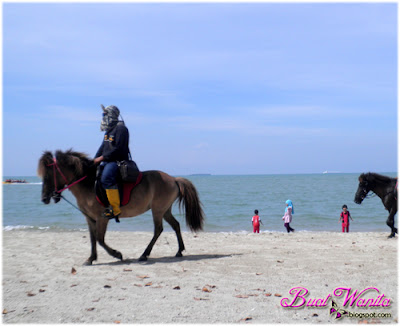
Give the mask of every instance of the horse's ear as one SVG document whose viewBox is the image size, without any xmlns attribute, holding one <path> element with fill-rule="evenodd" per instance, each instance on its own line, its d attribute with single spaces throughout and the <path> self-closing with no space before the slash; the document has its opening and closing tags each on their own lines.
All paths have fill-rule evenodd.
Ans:
<svg viewBox="0 0 400 326">
<path fill-rule="evenodd" d="M 358 179 L 360 183 L 363 182 L 364 176 L 365 176 L 363 172 L 359 177 Z"/>
<path fill-rule="evenodd" d="M 79 175 L 83 174 L 83 166 L 82 161 L 80 158 L 80 157 L 73 155 L 69 155 L 68 157 L 68 161 L 67 161 L 69 165 L 73 166 L 75 169 L 75 173 Z"/>
</svg>

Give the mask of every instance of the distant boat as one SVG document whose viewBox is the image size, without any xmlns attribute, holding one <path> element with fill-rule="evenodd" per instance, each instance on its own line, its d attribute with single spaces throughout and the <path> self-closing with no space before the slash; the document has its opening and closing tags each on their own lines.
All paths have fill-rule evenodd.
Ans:
<svg viewBox="0 0 400 326">
<path fill-rule="evenodd" d="M 25 180 L 17 179 L 5 179 L 7 180 L 3 181 L 3 184 L 12 184 L 16 183 L 18 184 L 22 184 L 29 183 Z"/>
<path fill-rule="evenodd" d="M 324 171 L 323 174 L 327 174 L 328 172 L 329 171 Z"/>
</svg>

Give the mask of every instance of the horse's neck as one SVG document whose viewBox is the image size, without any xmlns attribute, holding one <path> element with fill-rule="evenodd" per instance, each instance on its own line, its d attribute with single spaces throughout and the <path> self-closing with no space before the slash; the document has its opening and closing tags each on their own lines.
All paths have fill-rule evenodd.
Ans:
<svg viewBox="0 0 400 326">
<path fill-rule="evenodd" d="M 85 185 L 81 184 L 77 184 L 75 185 L 69 189 L 73 195 L 76 199 L 79 206 L 81 206 L 90 201 L 95 200 L 95 194 L 94 185 L 93 187 L 89 187 Z"/>
<path fill-rule="evenodd" d="M 383 188 L 382 188 L 378 186 L 377 186 L 373 189 L 370 190 L 376 194 L 376 195 L 382 199 L 383 199 L 386 194 L 386 191 L 383 191 L 387 189 Z"/>
<path fill-rule="evenodd" d="M 375 194 L 383 200 L 386 195 L 390 192 L 392 191 L 392 187 L 395 186 L 396 182 L 396 179 L 394 179 L 389 182 L 390 183 L 377 182 L 374 188 L 375 189 L 371 189 Z"/>
</svg>

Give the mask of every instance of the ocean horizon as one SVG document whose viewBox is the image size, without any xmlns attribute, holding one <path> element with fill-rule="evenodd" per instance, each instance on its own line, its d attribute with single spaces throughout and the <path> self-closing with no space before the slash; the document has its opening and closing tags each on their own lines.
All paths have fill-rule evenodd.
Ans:
<svg viewBox="0 0 400 326">
<path fill-rule="evenodd" d="M 358 186 L 358 177 L 360 173 L 335 173 L 337 172 L 326 173 L 282 174 L 255 174 L 217 175 L 202 173 L 187 175 L 179 175 L 192 181 L 198 191 L 205 215 L 204 232 L 252 232 L 251 219 L 257 209 L 263 223 L 259 232 L 286 232 L 281 218 L 284 213 L 286 200 L 291 199 L 294 204 L 295 213 L 291 225 L 297 232 L 315 231 L 320 232 L 341 232 L 339 217 L 342 205 L 346 203 L 354 220 L 350 224 L 350 232 L 390 232 L 386 222 L 388 214 L 379 197 L 366 198 L 361 206 L 354 203 L 354 196 Z M 3 184 L 3 231 L 19 229 L 28 230 L 83 231 L 87 230 L 86 220 L 80 212 L 63 200 L 56 204 L 45 205 L 41 201 L 41 178 L 34 176 L 3 176 L 3 181 L 9 178 L 27 180 L 27 184 Z M 120 224 L 110 221 L 108 231 L 153 231 L 152 213 L 149 211 L 135 218 L 122 218 Z M 188 231 L 183 215 L 175 202 L 173 206 L 173 214 L 180 223 L 183 232 Z M 66 191 L 63 196 L 75 204 L 75 199 L 70 192 Z M 397 172 L 382 172 L 381 174 L 396 177 Z M 172 231 L 168 223 L 164 223 L 164 231 Z"/>
</svg>

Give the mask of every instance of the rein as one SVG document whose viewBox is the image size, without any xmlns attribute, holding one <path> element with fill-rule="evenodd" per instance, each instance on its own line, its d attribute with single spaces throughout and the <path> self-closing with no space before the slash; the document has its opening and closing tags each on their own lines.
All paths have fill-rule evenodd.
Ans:
<svg viewBox="0 0 400 326">
<path fill-rule="evenodd" d="M 378 196 L 373 192 L 368 194 L 364 197 L 366 198 L 369 199 L 367 198 L 372 198 Z"/>
<path fill-rule="evenodd" d="M 68 189 L 87 178 L 87 176 L 85 176 L 75 181 L 70 184 L 65 176 L 62 172 L 57 163 L 57 162 L 56 158 L 53 158 L 53 163 L 46 165 L 49 166 L 53 166 L 54 183 L 55 189 L 55 194 L 57 194 L 59 195 L 64 191 Z M 57 187 L 57 181 L 56 174 L 57 170 L 63 178 L 66 184 L 66 186 L 62 189 L 58 190 Z"/>
</svg>

